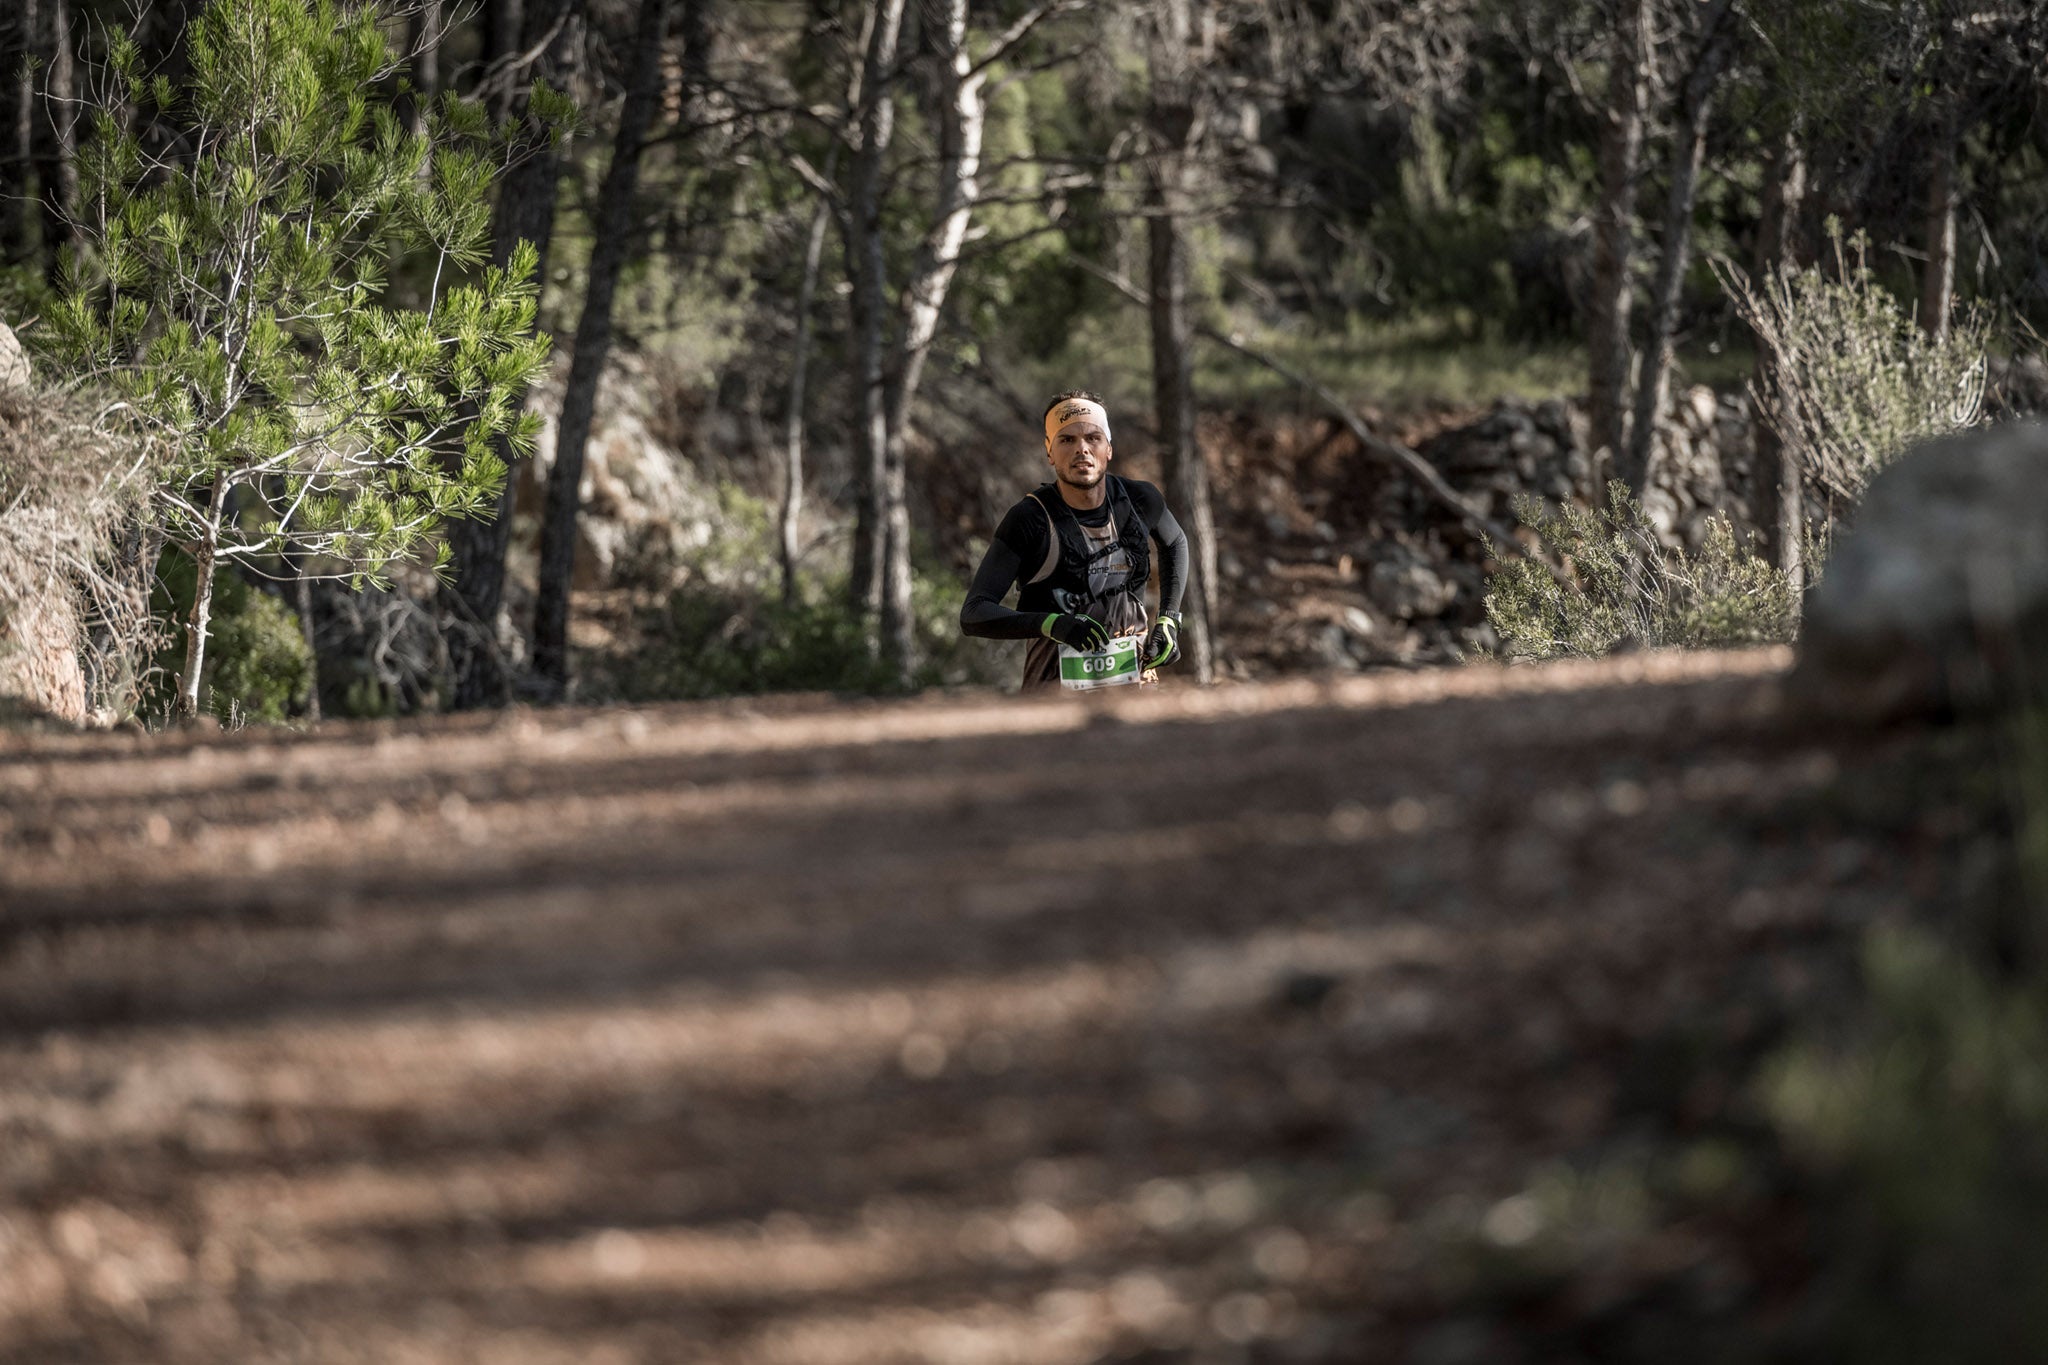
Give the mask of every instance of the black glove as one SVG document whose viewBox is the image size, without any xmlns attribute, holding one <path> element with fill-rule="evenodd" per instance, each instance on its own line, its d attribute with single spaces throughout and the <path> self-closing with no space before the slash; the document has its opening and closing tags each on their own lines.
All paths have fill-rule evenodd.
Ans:
<svg viewBox="0 0 2048 1365">
<path fill-rule="evenodd" d="M 1059 643 L 1084 652 L 1095 653 L 1107 649 L 1110 641 L 1109 630 L 1101 623 L 1088 615 L 1052 613 L 1041 623 L 1041 633 Z"/>
<path fill-rule="evenodd" d="M 1179 658 L 1180 617 L 1178 613 L 1163 613 L 1151 629 L 1146 639 L 1143 666 L 1148 669 L 1172 663 Z"/>
</svg>

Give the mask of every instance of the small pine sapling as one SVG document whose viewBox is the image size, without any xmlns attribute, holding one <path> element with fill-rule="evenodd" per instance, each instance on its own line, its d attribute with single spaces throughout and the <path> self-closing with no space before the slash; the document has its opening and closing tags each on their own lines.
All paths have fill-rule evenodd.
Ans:
<svg viewBox="0 0 2048 1365">
<path fill-rule="evenodd" d="M 77 379 L 111 386 L 166 455 L 149 502 L 164 539 L 194 559 L 197 576 L 177 705 L 185 717 L 197 713 L 215 568 L 238 560 L 252 568 L 383 583 L 386 568 L 431 546 L 443 519 L 490 514 L 506 471 L 491 443 L 502 432 L 520 449 L 530 444 L 538 419 L 520 416 L 514 399 L 543 366 L 550 341 L 533 333 L 535 252 L 524 242 L 504 269 L 486 267 L 492 163 L 483 113 L 448 97 L 425 133 L 409 133 L 386 95 L 398 66 L 374 5 L 339 6 L 331 0 L 212 0 L 188 30 L 189 78 L 181 84 L 143 73 L 133 41 L 112 35 L 107 85 L 82 162 L 82 249 L 65 260 L 62 296 L 45 324 L 46 350 Z M 393 263 L 418 261 L 431 280 L 418 307 L 394 306 L 385 283 Z M 153 104 L 176 138 L 145 148 L 129 131 L 129 109 Z"/>
</svg>

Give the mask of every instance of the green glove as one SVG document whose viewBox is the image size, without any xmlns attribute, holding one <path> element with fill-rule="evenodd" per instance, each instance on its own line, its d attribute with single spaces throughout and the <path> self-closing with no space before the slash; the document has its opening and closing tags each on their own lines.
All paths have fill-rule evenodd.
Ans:
<svg viewBox="0 0 2048 1365">
<path fill-rule="evenodd" d="M 1060 643 L 1084 652 L 1095 653 L 1107 649 L 1111 636 L 1104 625 L 1088 615 L 1051 613 L 1045 618 L 1040 628 L 1042 634 Z"/>
<path fill-rule="evenodd" d="M 1172 663 L 1179 658 L 1178 642 L 1181 619 L 1178 613 L 1164 612 L 1152 627 L 1147 636 L 1143 666 L 1148 669 Z"/>
</svg>

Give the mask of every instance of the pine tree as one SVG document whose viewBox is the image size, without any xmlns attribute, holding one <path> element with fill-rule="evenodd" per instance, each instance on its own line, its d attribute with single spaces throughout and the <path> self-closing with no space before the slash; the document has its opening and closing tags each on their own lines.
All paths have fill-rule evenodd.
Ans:
<svg viewBox="0 0 2048 1365">
<path fill-rule="evenodd" d="M 160 452 L 151 504 L 156 530 L 198 567 L 178 704 L 184 715 L 196 713 L 215 567 L 240 559 L 260 568 L 290 559 L 317 575 L 380 582 L 391 564 L 434 547 L 438 570 L 447 552 L 433 534 L 443 519 L 491 514 L 506 470 L 491 441 L 503 432 L 524 449 L 538 421 L 518 415 L 513 399 L 544 364 L 549 339 L 532 333 L 534 252 L 525 244 L 503 268 L 487 267 L 492 160 L 483 110 L 446 98 L 421 133 L 409 131 L 386 96 L 401 61 L 383 38 L 379 9 L 320 0 L 212 0 L 189 33 L 189 79 L 181 85 L 143 73 L 134 43 L 112 38 L 107 99 L 81 156 L 81 249 L 65 259 L 62 301 L 46 324 L 46 349 L 78 379 L 112 386 Z M 149 107 L 182 135 L 177 159 L 153 159 L 127 131 L 132 110 Z M 427 284 L 419 307 L 389 306 L 385 278 L 394 263 L 415 263 Z"/>
</svg>

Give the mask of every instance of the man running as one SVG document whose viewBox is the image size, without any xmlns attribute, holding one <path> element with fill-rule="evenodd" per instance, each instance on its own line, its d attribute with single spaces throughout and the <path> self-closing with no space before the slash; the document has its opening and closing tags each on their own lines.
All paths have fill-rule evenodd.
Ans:
<svg viewBox="0 0 2048 1365">
<path fill-rule="evenodd" d="M 1108 474 L 1113 452 L 1108 414 L 1097 394 L 1076 390 L 1058 395 L 1044 417 L 1044 444 L 1054 478 L 1009 509 L 973 579 L 960 617 L 963 633 L 979 638 L 1030 640 L 1022 685 L 1027 692 L 1060 684 L 1060 645 L 1089 652 L 1104 651 L 1114 639 L 1143 635 L 1142 668 L 1149 670 L 1179 658 L 1180 605 L 1189 563 L 1186 538 L 1155 485 Z M 1151 624 L 1143 599 L 1150 571 L 1150 541 L 1160 550 L 1160 614 Z M 1016 611 L 1002 605 L 1012 586 L 1020 584 Z"/>
</svg>

